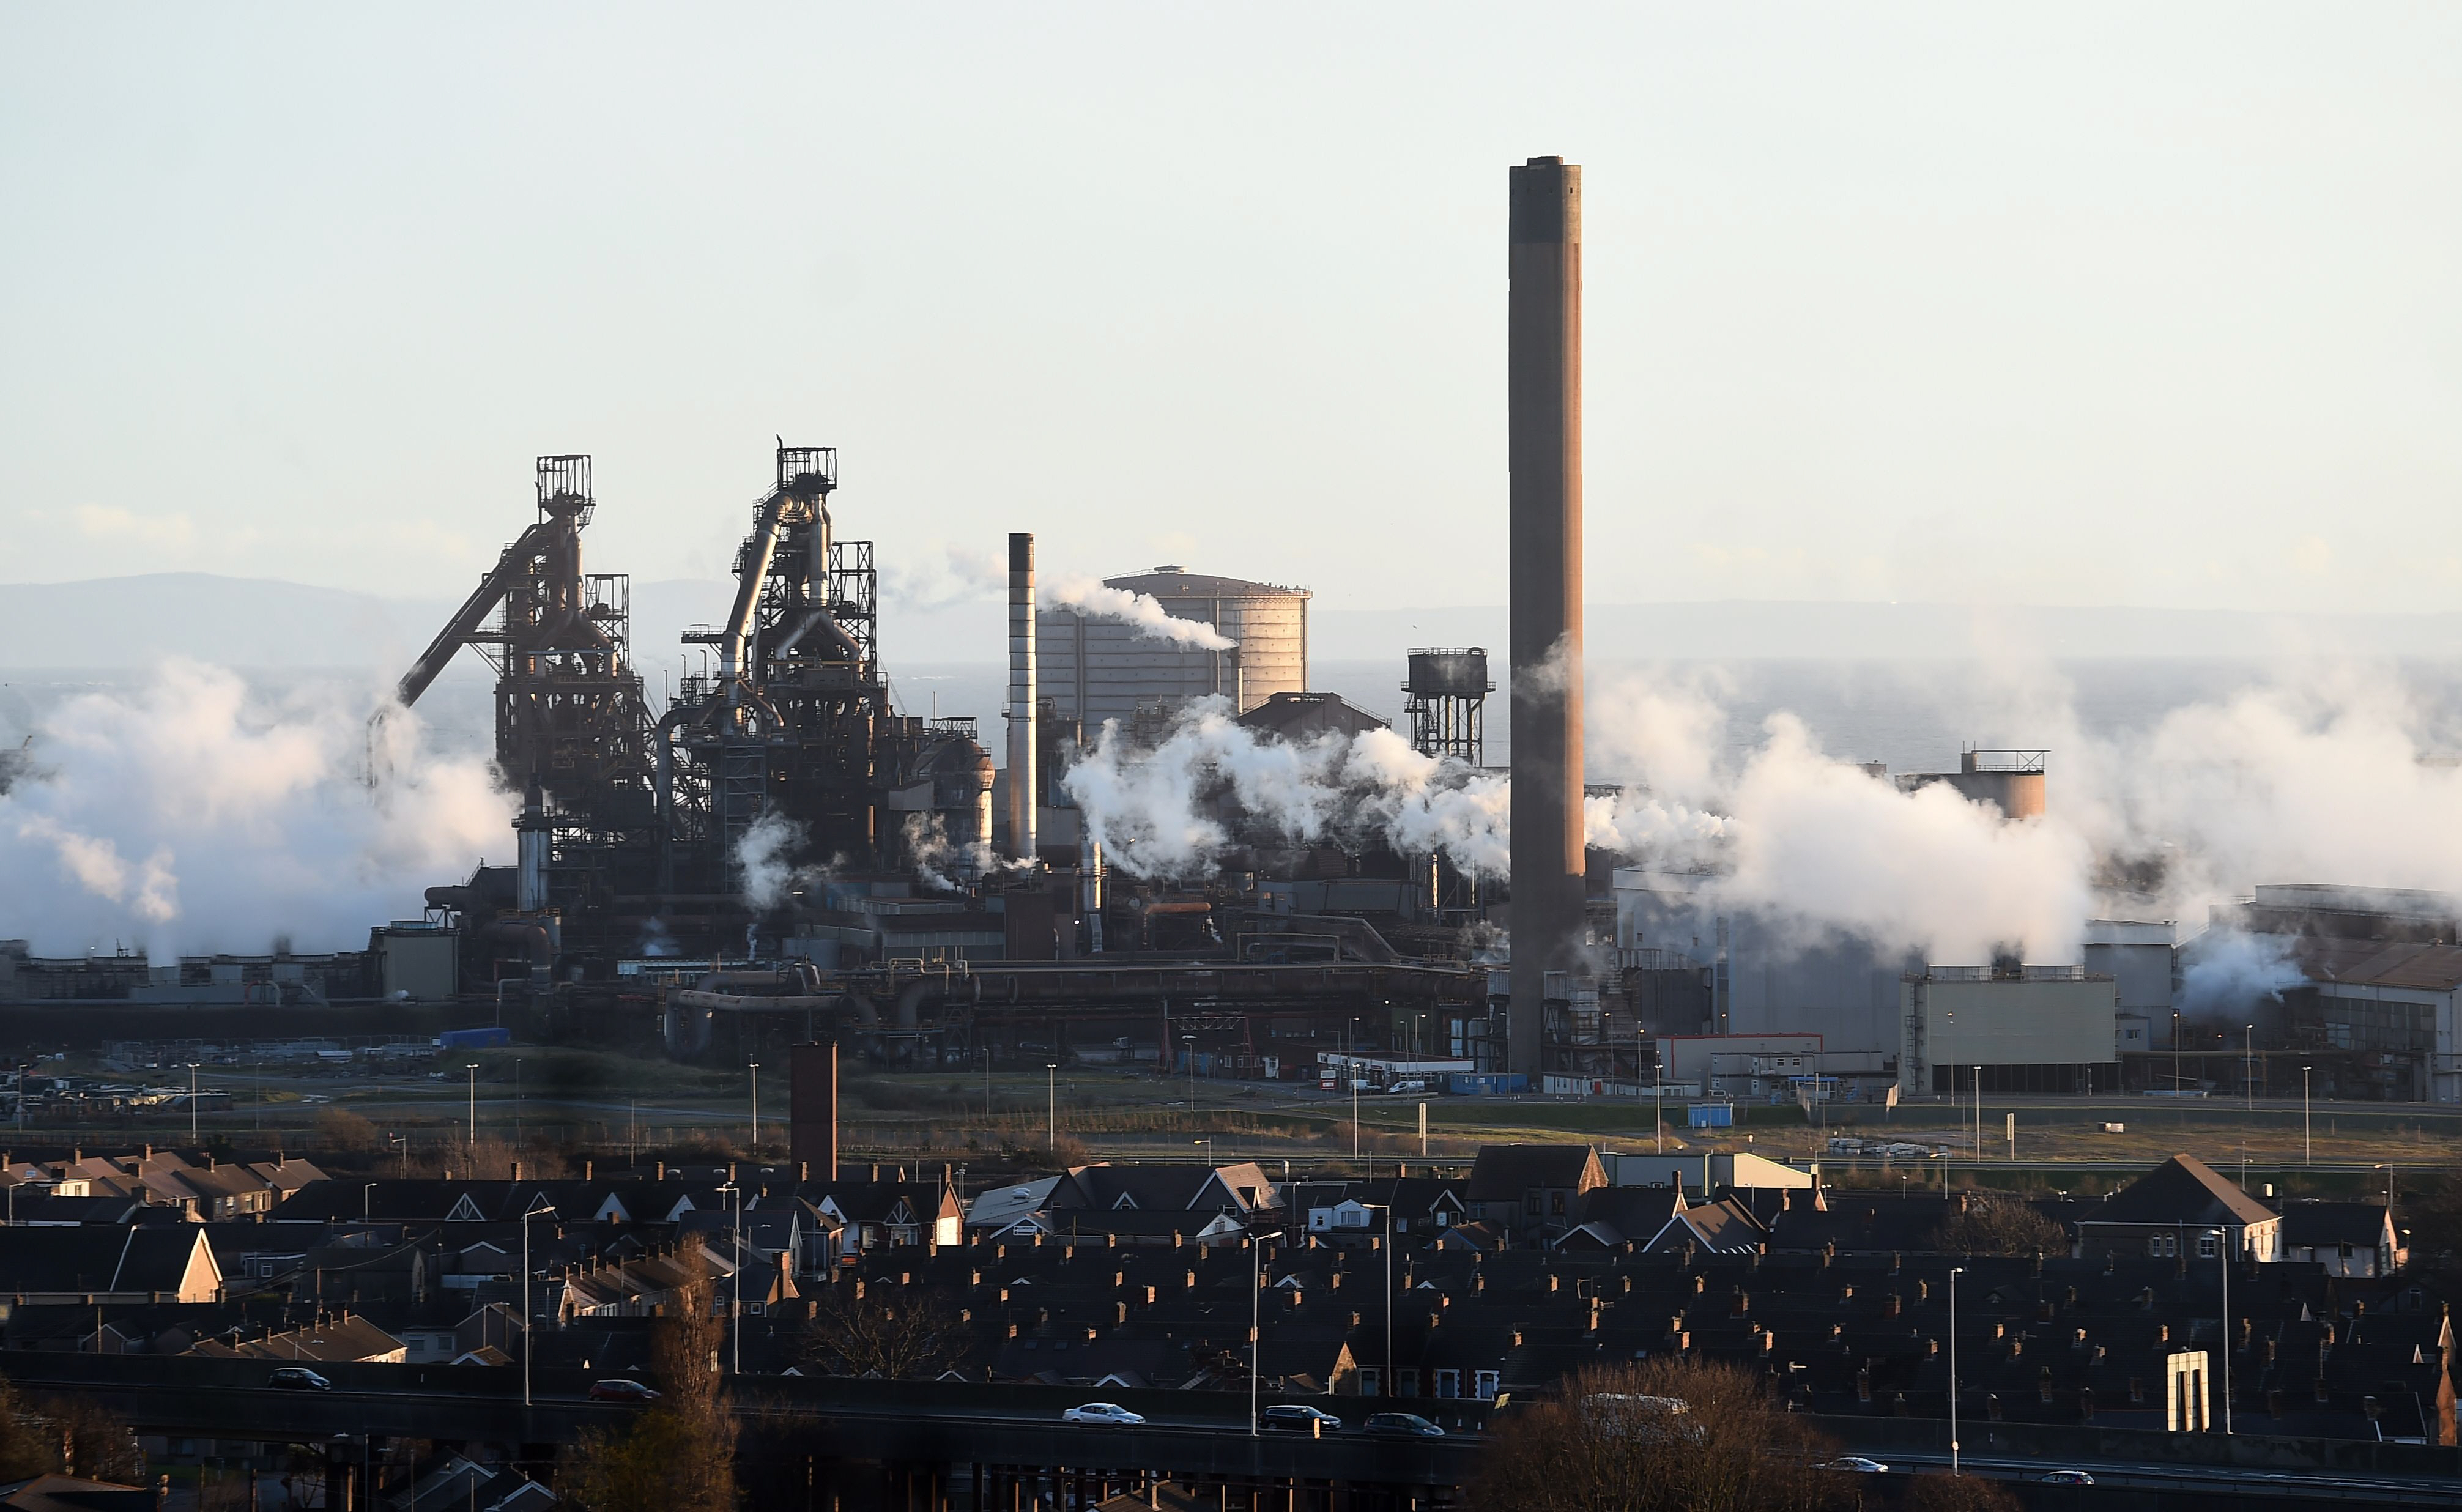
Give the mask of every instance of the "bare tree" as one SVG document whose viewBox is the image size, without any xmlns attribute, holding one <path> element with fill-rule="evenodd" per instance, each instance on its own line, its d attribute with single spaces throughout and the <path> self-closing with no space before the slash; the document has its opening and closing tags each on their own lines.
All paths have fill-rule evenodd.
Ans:
<svg viewBox="0 0 2462 1512">
<path fill-rule="evenodd" d="M 1968 1474 L 1954 1476 L 1941 1470 L 1916 1476 L 1909 1482 L 1902 1512 L 2020 1512 L 2021 1503 L 2005 1484 Z"/>
<path fill-rule="evenodd" d="M 1989 1256 L 2022 1256 L 2067 1253 L 2071 1245 L 2066 1229 L 2018 1198 L 1997 1194 L 1968 1194 L 1958 1211 L 1950 1215 L 1930 1237 L 1933 1248 L 1946 1253 Z"/>
<path fill-rule="evenodd" d="M 896 1378 L 934 1378 L 962 1361 L 972 1342 L 970 1331 L 957 1310 L 937 1293 L 920 1292 L 893 1296 L 859 1291 L 862 1283 L 850 1281 L 831 1285 L 814 1311 L 802 1341 L 804 1357 L 833 1374 Z"/>
<path fill-rule="evenodd" d="M 662 1394 L 660 1401 L 640 1413 L 627 1433 L 592 1433 L 576 1447 L 567 1480 L 569 1499 L 592 1512 L 729 1512 L 736 1502 L 734 1465 L 737 1434 L 718 1359 L 725 1329 L 713 1309 L 714 1286 L 697 1251 L 687 1250 L 680 1260 L 686 1274 L 652 1330 L 652 1367 Z"/>
<path fill-rule="evenodd" d="M 1584 1369 L 1556 1394 L 1502 1421 L 1470 1493 L 1473 1512 L 1811 1512 L 1840 1499 L 1847 1489 L 1842 1477 L 1820 1467 L 1836 1451 L 1767 1393 L 1758 1377 L 1739 1367 L 1675 1357 Z"/>
</svg>

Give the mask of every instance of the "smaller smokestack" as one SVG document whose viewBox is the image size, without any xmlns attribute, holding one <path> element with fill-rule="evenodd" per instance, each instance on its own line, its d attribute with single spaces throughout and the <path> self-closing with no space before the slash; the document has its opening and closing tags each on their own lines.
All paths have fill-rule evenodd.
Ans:
<svg viewBox="0 0 2462 1512">
<path fill-rule="evenodd" d="M 1034 537 L 1028 532 L 1014 532 L 1009 535 L 1009 620 L 1010 664 L 1008 724 L 1008 832 L 1012 852 L 1019 859 L 1033 860 L 1037 845 L 1036 703 Z"/>
<path fill-rule="evenodd" d="M 542 786 L 535 775 L 531 776 L 517 825 L 517 908 L 523 913 L 535 913 L 548 907 L 547 871 L 551 837 L 549 823 L 545 814 Z"/>
<path fill-rule="evenodd" d="M 833 1041 L 791 1046 L 789 1068 L 790 1157 L 804 1173 L 817 1165 L 826 1180 L 835 1180 L 837 1154 L 837 1047 Z"/>
</svg>

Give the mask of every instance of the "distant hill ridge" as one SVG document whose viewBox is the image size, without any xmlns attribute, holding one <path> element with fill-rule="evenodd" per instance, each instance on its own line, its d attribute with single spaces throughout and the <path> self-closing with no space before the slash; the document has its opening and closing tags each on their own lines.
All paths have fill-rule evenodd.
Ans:
<svg viewBox="0 0 2462 1512">
<path fill-rule="evenodd" d="M 2260 658 L 2344 654 L 2378 657 L 2462 657 L 2462 615 L 2332 615 L 2172 609 L 1729 600 L 1587 606 L 1587 650 L 1594 659 L 1935 659 L 2194 657 Z M 57 583 L 0 585 L 0 667 L 130 668 L 174 654 L 247 668 L 405 666 L 448 616 L 457 600 L 400 597 L 277 580 L 175 572 Z M 1322 592 L 1310 611 L 1310 657 L 1324 660 L 1397 659 L 1410 646 L 1482 644 L 1501 656 L 1506 634 L 1503 606 L 1350 609 L 1333 607 Z M 1004 655 L 1002 606 L 992 599 L 927 610 L 905 609 L 885 601 L 881 642 L 893 666 L 933 662 L 998 662 Z M 714 579 L 635 583 L 635 651 L 644 667 L 678 663 L 682 627 L 723 617 L 730 585 Z"/>
</svg>

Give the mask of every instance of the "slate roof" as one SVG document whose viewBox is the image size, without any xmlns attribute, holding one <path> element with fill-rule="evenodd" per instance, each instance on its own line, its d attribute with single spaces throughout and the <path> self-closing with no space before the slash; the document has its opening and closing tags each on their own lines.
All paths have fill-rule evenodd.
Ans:
<svg viewBox="0 0 2462 1512">
<path fill-rule="evenodd" d="M 14 1512 L 153 1512 L 156 1503 L 153 1490 L 49 1473 L 27 1480 L 0 1485 L 0 1507 Z"/>
<path fill-rule="evenodd" d="M 2287 1204 L 2282 1211 L 2282 1243 L 2287 1246 L 2309 1247 L 2347 1244 L 2364 1247 L 2381 1247 L 2386 1243 L 2387 1209 L 2384 1204 L 2359 1201 L 2298 1201 Z"/>
<path fill-rule="evenodd" d="M 2263 1223 L 2278 1216 L 2195 1157 L 2181 1153 L 2082 1217 L 2081 1224 L 2178 1225 Z"/>
<path fill-rule="evenodd" d="M 1466 1196 L 1473 1202 L 1518 1202 L 1532 1188 L 1574 1189 L 1604 1184 L 1604 1172 L 1591 1146 L 1582 1144 L 1517 1143 L 1481 1145 L 1473 1167 Z"/>
<path fill-rule="evenodd" d="M 178 1292 L 184 1285 L 192 1257 L 205 1240 L 196 1225 L 166 1226 L 36 1227 L 0 1225 L 0 1293 L 103 1292 Z"/>
</svg>

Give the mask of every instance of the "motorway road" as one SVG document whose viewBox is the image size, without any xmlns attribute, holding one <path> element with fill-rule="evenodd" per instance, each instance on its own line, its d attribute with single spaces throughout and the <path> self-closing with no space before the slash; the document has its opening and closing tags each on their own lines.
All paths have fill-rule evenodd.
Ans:
<svg viewBox="0 0 2462 1512">
<path fill-rule="evenodd" d="M 1962 1470 L 2004 1480 L 2033 1482 L 2054 1469 L 2082 1469 L 2093 1476 L 2096 1489 L 2130 1489 L 2257 1499 L 2329 1498 L 2402 1505 L 2462 1507 L 2462 1488 L 2450 1479 L 2392 1476 L 2358 1476 L 2343 1472 L 2298 1472 L 2168 1463 L 2019 1459 L 1968 1454 L 1958 1459 Z M 1947 1469 L 1951 1460 L 1947 1453 L 1876 1449 L 1857 1451 L 1898 1471 Z"/>
</svg>

